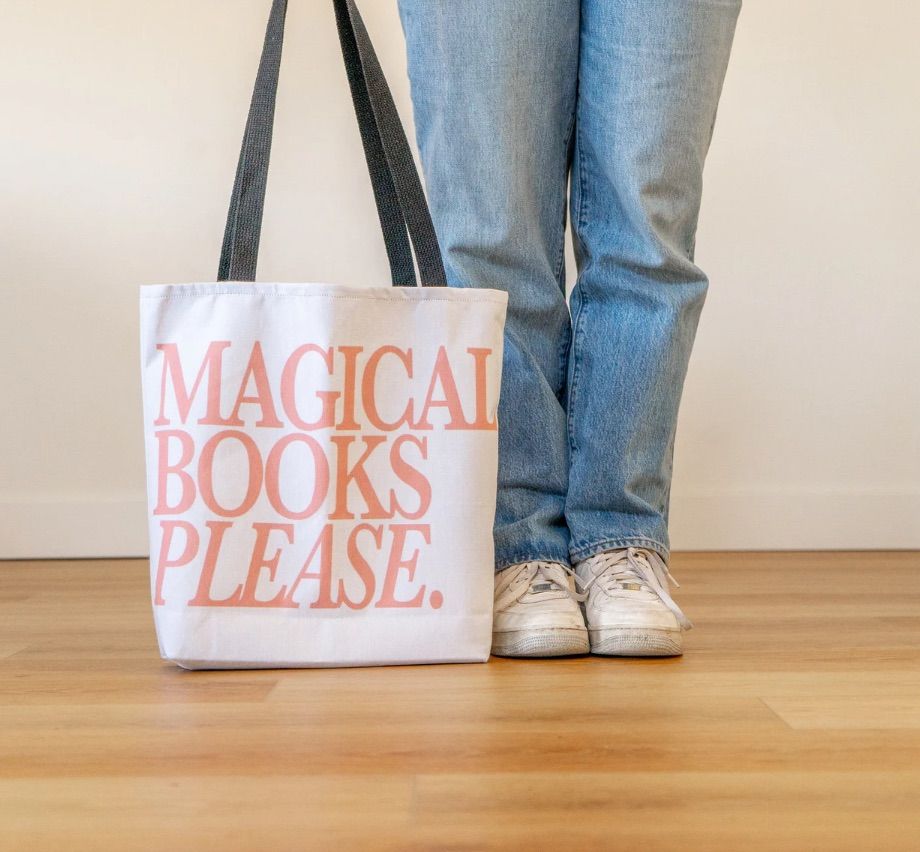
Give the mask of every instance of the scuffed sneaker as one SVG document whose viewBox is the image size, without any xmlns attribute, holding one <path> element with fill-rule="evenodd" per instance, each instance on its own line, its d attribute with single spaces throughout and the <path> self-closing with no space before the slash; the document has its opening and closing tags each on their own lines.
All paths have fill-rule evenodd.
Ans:
<svg viewBox="0 0 920 852">
<path fill-rule="evenodd" d="M 576 564 L 576 573 L 581 591 L 592 653 L 610 656 L 672 656 L 682 654 L 681 632 L 693 626 L 670 596 L 667 586 L 668 581 L 679 587 L 659 554 L 642 548 L 630 547 L 599 553 Z"/>
<path fill-rule="evenodd" d="M 552 657 L 589 653 L 589 640 L 579 603 L 580 597 L 575 590 L 575 578 L 572 569 L 560 563 L 543 561 L 531 561 L 509 566 L 495 575 L 495 588 L 492 653 L 497 656 L 520 657 Z"/>
</svg>

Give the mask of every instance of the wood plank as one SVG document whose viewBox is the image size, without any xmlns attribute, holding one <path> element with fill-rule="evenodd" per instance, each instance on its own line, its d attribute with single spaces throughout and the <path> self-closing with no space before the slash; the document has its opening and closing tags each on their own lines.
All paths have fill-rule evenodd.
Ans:
<svg viewBox="0 0 920 852">
<path fill-rule="evenodd" d="M 288 671 L 186 672 L 159 659 L 153 628 L 146 563 L 137 559 L 0 563 L 0 849 L 327 849 L 331 847 L 397 849 L 719 849 L 915 850 L 920 830 L 920 553 L 676 554 L 671 567 L 681 584 L 676 596 L 695 623 L 682 658 L 659 660 L 584 658 L 539 661 L 495 660 L 486 665 Z M 865 575 L 874 577 L 872 595 L 866 595 Z"/>
<path fill-rule="evenodd" d="M 868 694 L 858 688 L 841 690 L 824 691 L 814 694 L 769 695 L 763 702 L 793 728 L 801 730 L 835 730 L 852 729 L 887 730 L 920 729 L 920 684 L 912 684 L 908 687 L 898 686 L 883 694 Z"/>
</svg>

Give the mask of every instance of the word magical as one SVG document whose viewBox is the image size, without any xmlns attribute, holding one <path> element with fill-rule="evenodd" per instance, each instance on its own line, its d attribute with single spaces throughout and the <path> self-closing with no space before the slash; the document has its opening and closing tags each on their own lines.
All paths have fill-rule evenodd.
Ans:
<svg viewBox="0 0 920 852">
<path fill-rule="evenodd" d="M 174 343 L 157 344 L 163 367 L 151 445 L 156 461 L 154 517 L 159 517 L 159 546 L 153 604 L 165 605 L 172 578 L 178 578 L 188 606 L 351 608 L 443 606 L 443 594 L 416 581 L 418 562 L 433 533 L 426 518 L 433 496 L 426 465 L 449 462 L 449 458 L 429 459 L 431 434 L 497 429 L 496 419 L 488 417 L 487 361 L 492 349 L 469 347 L 456 354 L 443 346 L 423 352 L 386 345 L 367 351 L 361 346 L 328 346 L 305 343 L 280 357 L 256 342 L 242 353 L 228 341 L 213 341 L 193 360 Z"/>
</svg>

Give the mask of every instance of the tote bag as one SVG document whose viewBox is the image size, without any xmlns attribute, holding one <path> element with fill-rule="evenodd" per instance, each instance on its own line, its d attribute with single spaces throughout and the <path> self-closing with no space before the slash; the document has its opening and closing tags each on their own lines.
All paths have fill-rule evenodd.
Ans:
<svg viewBox="0 0 920 852">
<path fill-rule="evenodd" d="M 485 661 L 490 651 L 494 563 L 493 538 L 497 472 L 497 413 L 507 293 L 492 289 L 447 287 L 441 256 L 420 180 L 391 95 L 353 0 L 334 0 L 342 49 L 395 286 L 254 283 L 286 9 L 285 0 L 274 0 L 231 200 L 217 282 L 141 286 L 141 350 L 153 612 L 161 655 L 185 668 L 301 667 Z"/>
</svg>

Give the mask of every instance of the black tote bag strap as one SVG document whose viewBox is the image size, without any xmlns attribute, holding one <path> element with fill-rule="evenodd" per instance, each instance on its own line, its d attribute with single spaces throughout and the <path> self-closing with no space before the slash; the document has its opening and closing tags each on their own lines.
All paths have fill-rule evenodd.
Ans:
<svg viewBox="0 0 920 852">
<path fill-rule="evenodd" d="M 368 88 L 354 29 L 344 3 L 333 0 L 341 48 L 376 205 L 391 270 L 391 278 L 394 285 L 414 285 L 416 281 L 411 250 L 406 231 L 406 220 L 381 136 L 380 125 L 375 114 Z M 397 114 L 396 122 L 401 135 L 402 127 Z M 427 201 L 423 210 L 428 214 Z"/>
<path fill-rule="evenodd" d="M 359 125 L 377 128 L 378 145 L 382 148 L 401 211 L 411 239 L 422 284 L 428 286 L 446 286 L 447 282 L 440 249 L 423 188 L 403 126 L 378 58 L 354 0 L 333 0 L 341 44 Z M 372 122 L 358 101 L 366 96 L 376 120 Z M 368 164 L 373 182 L 373 166 L 368 156 Z"/>
<path fill-rule="evenodd" d="M 354 0 L 333 0 L 341 47 L 372 184 L 394 285 L 414 285 L 416 281 L 407 227 L 424 286 L 447 286 L 440 250 L 419 175 L 396 108 L 378 60 Z M 273 0 L 264 46 L 247 122 L 225 230 L 218 280 L 251 281 L 255 279 L 287 5 L 287 0 Z"/>
</svg>

